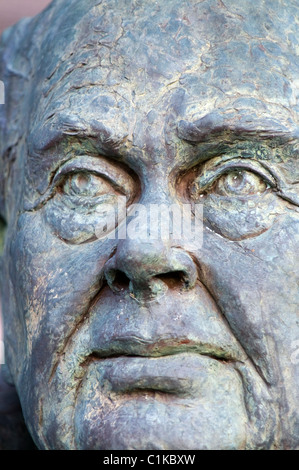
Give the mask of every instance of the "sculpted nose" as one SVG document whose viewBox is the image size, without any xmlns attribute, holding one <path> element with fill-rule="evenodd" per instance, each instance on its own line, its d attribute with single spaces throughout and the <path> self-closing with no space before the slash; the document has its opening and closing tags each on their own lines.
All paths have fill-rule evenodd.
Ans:
<svg viewBox="0 0 299 470">
<path fill-rule="evenodd" d="M 117 292 L 129 290 L 132 296 L 141 300 L 147 300 L 155 298 L 163 294 L 168 288 L 175 289 L 191 289 L 195 285 L 197 278 L 197 269 L 195 264 L 189 254 L 182 249 L 166 246 L 162 241 L 144 242 L 133 240 L 121 240 L 117 250 L 113 257 L 106 264 L 105 271 L 105 275 L 107 282 L 111 289 Z"/>
</svg>

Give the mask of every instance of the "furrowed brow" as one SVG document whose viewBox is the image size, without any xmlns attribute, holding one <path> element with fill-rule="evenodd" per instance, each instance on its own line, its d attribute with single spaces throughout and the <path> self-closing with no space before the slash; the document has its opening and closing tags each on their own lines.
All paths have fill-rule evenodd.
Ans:
<svg viewBox="0 0 299 470">
<path fill-rule="evenodd" d="M 193 144 L 204 142 L 209 142 L 215 140 L 227 140 L 228 138 L 232 140 L 252 140 L 252 138 L 262 141 L 264 140 L 275 139 L 277 144 L 282 145 L 291 141 L 298 140 L 299 136 L 299 128 L 293 123 L 284 124 L 275 119 L 268 117 L 259 120 L 250 119 L 250 117 L 238 121 L 235 116 L 231 119 L 225 119 L 225 116 L 215 112 L 210 114 L 199 120 L 193 122 L 182 120 L 178 123 L 177 133 L 179 138 Z"/>
<path fill-rule="evenodd" d="M 92 142 L 96 151 L 114 152 L 118 150 L 128 135 L 124 133 L 123 135 L 115 134 L 105 123 L 98 120 L 87 121 L 71 115 L 60 117 L 53 114 L 41 125 L 30 134 L 29 139 L 29 144 L 33 153 L 42 153 L 52 148 L 56 148 L 65 143 L 69 143 L 71 137 L 84 144 L 84 141 L 88 142 Z"/>
</svg>

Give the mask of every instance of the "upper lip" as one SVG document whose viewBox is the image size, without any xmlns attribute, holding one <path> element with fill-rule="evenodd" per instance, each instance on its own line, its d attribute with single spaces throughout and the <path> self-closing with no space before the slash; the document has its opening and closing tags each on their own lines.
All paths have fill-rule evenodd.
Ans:
<svg viewBox="0 0 299 470">
<path fill-rule="evenodd" d="M 115 301 L 115 295 L 108 289 L 101 290 L 101 295 L 91 310 L 86 325 L 87 341 L 83 341 L 85 359 L 104 359 L 121 356 L 144 357 L 149 357 L 171 356 L 183 353 L 191 353 L 203 356 L 207 356 L 220 361 L 237 361 L 242 362 L 248 360 L 245 352 L 229 326 L 222 317 L 221 313 L 213 300 L 203 287 L 198 286 L 198 292 L 184 293 L 184 306 L 180 315 L 177 302 L 181 300 L 179 296 L 170 296 L 162 302 L 157 302 L 142 308 L 134 302 L 122 297 L 123 302 Z"/>
</svg>

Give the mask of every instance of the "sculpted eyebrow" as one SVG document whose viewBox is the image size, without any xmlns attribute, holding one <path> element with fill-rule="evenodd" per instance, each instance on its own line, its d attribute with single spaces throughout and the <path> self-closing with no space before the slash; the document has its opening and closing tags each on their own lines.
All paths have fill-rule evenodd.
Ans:
<svg viewBox="0 0 299 470">
<path fill-rule="evenodd" d="M 84 120 L 74 119 L 71 115 L 69 118 L 57 119 L 51 122 L 51 117 L 36 131 L 30 136 L 29 141 L 34 152 L 35 153 L 40 153 L 70 142 L 72 137 L 77 139 L 80 143 L 84 144 L 84 142 L 92 143 L 95 151 L 116 151 L 125 139 L 127 135 L 115 135 L 112 130 L 107 127 L 103 122 L 95 120 L 91 122 L 87 122 Z"/>
<path fill-rule="evenodd" d="M 228 140 L 250 140 L 254 139 L 259 140 L 275 139 L 277 144 L 282 145 L 294 140 L 298 140 L 299 134 L 299 129 L 295 127 L 291 130 L 282 124 L 275 121 L 267 120 L 264 128 L 253 120 L 246 122 L 235 122 L 225 121 L 222 116 L 218 119 L 212 112 L 212 114 L 194 122 L 182 120 L 178 123 L 177 132 L 179 138 L 193 144 L 208 142 L 215 140 Z"/>
</svg>

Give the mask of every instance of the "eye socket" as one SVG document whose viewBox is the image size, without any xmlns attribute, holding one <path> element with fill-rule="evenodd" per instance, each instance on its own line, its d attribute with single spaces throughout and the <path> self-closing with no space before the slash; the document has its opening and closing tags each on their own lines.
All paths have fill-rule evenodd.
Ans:
<svg viewBox="0 0 299 470">
<path fill-rule="evenodd" d="M 110 183 L 103 178 L 94 174 L 90 172 L 85 171 L 80 171 L 67 175 L 63 182 L 61 186 L 61 190 L 64 194 L 69 196 L 84 197 L 97 197 L 102 195 L 107 194 L 115 193 L 115 191 Z"/>
<path fill-rule="evenodd" d="M 251 171 L 243 169 L 236 170 L 238 169 L 223 173 L 214 183 L 211 187 L 209 192 L 223 196 L 229 197 L 230 196 L 246 196 L 264 193 L 268 189 L 269 185 L 267 183 L 262 177 Z"/>
<path fill-rule="evenodd" d="M 278 187 L 277 181 L 269 169 L 257 162 L 253 161 L 246 161 L 240 158 L 235 158 L 223 161 L 219 158 L 206 163 L 201 170 L 200 174 L 193 182 L 189 188 L 190 194 L 193 199 L 197 199 L 212 194 L 218 196 L 230 198 L 242 198 L 258 196 L 264 193 L 270 188 L 274 189 Z"/>
<path fill-rule="evenodd" d="M 275 219 L 281 212 L 280 198 L 275 194 L 279 192 L 281 183 L 279 177 L 267 162 L 231 155 L 223 155 L 207 161 L 200 168 L 196 168 L 188 175 L 190 183 L 187 187 L 191 198 L 196 203 L 201 201 L 203 206 L 203 221 L 207 228 L 232 241 L 239 241 L 251 237 L 259 236 L 271 227 Z"/>
</svg>

